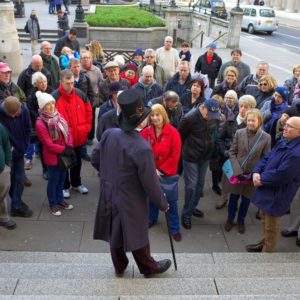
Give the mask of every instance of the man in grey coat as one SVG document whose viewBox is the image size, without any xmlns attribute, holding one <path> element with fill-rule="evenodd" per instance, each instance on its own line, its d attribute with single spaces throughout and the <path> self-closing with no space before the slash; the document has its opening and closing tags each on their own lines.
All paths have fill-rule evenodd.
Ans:
<svg viewBox="0 0 300 300">
<path fill-rule="evenodd" d="M 168 204 L 163 194 L 156 171 L 152 151 L 148 143 L 141 138 L 137 128 L 146 118 L 150 112 L 149 108 L 144 107 L 141 97 L 135 90 L 128 90 L 121 93 L 118 99 L 121 110 L 119 117 L 120 128 L 109 129 L 104 132 L 100 142 L 93 151 L 91 163 L 100 173 L 100 196 L 96 216 L 94 231 L 94 239 L 104 240 L 110 243 L 110 249 L 116 276 L 122 276 L 128 264 L 128 259 L 125 251 L 131 251 L 141 273 L 146 277 L 150 277 L 156 274 L 165 272 L 170 266 L 172 262 L 168 259 L 156 261 L 151 257 L 148 233 L 148 197 L 162 211 L 168 211 Z"/>
<path fill-rule="evenodd" d="M 29 33 L 31 42 L 31 50 L 32 56 L 36 54 L 37 52 L 38 39 L 40 38 L 40 28 L 37 16 L 36 15 L 36 11 L 33 9 L 31 12 L 30 18 L 28 20 L 24 28 L 26 33 Z"/>
</svg>

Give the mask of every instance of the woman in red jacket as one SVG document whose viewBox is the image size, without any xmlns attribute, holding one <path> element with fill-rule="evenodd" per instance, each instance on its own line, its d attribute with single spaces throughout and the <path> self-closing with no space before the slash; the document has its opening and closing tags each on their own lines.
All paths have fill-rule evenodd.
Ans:
<svg viewBox="0 0 300 300">
<path fill-rule="evenodd" d="M 177 173 L 177 168 L 181 150 L 181 141 L 179 133 L 174 127 L 170 125 L 168 116 L 163 106 L 159 104 L 152 105 L 152 110 L 150 114 L 150 126 L 144 129 L 141 134 L 144 139 L 150 143 L 153 151 L 155 162 L 157 175 L 159 178 L 170 207 L 167 214 L 170 222 L 171 232 L 175 241 L 179 241 L 182 239 L 179 226 L 179 219 L 177 201 L 178 203 L 178 183 L 179 177 Z M 157 222 L 159 211 L 157 207 L 150 202 L 149 219 L 149 228 Z"/>
<path fill-rule="evenodd" d="M 56 216 L 60 216 L 61 212 L 58 208 L 70 210 L 74 206 L 64 201 L 63 192 L 64 181 L 66 174 L 66 170 L 58 166 L 58 154 L 63 153 L 67 155 L 75 155 L 72 145 L 72 138 L 66 121 L 55 108 L 55 99 L 49 94 L 39 91 L 36 92 L 39 108 L 39 116 L 35 125 L 37 135 L 43 146 L 43 155 L 48 174 L 47 194 L 51 213 Z"/>
</svg>

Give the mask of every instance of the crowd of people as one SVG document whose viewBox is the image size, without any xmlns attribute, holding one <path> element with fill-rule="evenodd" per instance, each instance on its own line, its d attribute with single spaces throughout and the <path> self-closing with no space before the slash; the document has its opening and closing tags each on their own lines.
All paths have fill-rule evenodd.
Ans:
<svg viewBox="0 0 300 300">
<path fill-rule="evenodd" d="M 52 55 L 52 44 L 46 41 L 40 43 L 40 54 L 34 54 L 28 67 L 19 74 L 17 83 L 12 82 L 10 65 L 0 61 L 0 225 L 12 230 L 17 226 L 10 216 L 32 217 L 32 210 L 22 199 L 24 185 L 32 185 L 24 171 L 32 168 L 34 154 L 40 156 L 43 169 L 43 177 L 47 182 L 47 193 L 50 214 L 60 216 L 63 210 L 73 209 L 73 205 L 69 203 L 71 189 L 83 195 L 88 193 L 88 188 L 83 184 L 81 176 L 82 159 L 91 160 L 86 145 L 93 145 L 95 138 L 99 141 L 92 154 L 92 165 L 98 170 L 103 190 L 100 197 L 95 227 L 95 237 L 111 241 L 112 256 L 117 274 L 123 273 L 128 263 L 122 251 L 132 250 L 142 273 L 148 275 L 165 271 L 170 265 L 169 261 L 155 262 L 150 256 L 147 230 L 156 224 L 160 210 L 167 212 L 173 239 L 178 242 L 182 240 L 181 226 L 188 230 L 192 228 L 192 217 L 203 218 L 205 213 L 200 209 L 208 167 L 212 175 L 212 189 L 218 198 L 215 209 L 223 209 L 228 204 L 228 213 L 224 225 L 225 231 L 231 231 L 236 225 L 239 233 L 244 234 L 246 230 L 245 220 L 250 202 L 257 206 L 263 222 L 263 233 L 259 243 L 247 246 L 247 251 L 275 252 L 280 228 L 280 219 L 287 212 L 300 184 L 300 155 L 300 64 L 296 65 L 292 71 L 291 77 L 279 85 L 269 72 L 269 63 L 258 62 L 255 73 L 251 74 L 250 67 L 242 61 L 242 50 L 236 49 L 231 50 L 231 60 L 223 63 L 221 57 L 216 53 L 217 45 L 210 42 L 206 52 L 197 59 L 193 73 L 191 69 L 191 52 L 187 43 L 183 44 L 180 53 L 173 46 L 173 38 L 167 35 L 162 47 L 157 49 L 135 50 L 131 60 L 126 62 L 122 54 L 108 62 L 99 40 L 91 41 L 87 50 L 79 45 L 76 29 L 71 28 L 66 35 L 58 39 Z M 178 210 L 178 181 L 182 173 L 184 182 L 184 202 L 182 212 Z M 300 247 L 300 234 L 296 226 L 282 231 L 283 236 L 295 236 Z M 103 212 L 103 206 L 103 196 L 107 201 L 111 201 L 110 212 Z M 110 240 L 111 227 L 118 228 Z M 142 255 L 147 256 L 147 261 L 143 263 Z M 139 197 L 146 200 L 139 204 Z M 7 205 L 10 196 L 11 208 Z M 141 238 L 140 231 L 147 235 Z M 96 108 L 100 108 L 97 119 Z M 144 193 L 149 195 L 148 203 Z M 105 218 L 105 213 L 112 214 Z"/>
</svg>

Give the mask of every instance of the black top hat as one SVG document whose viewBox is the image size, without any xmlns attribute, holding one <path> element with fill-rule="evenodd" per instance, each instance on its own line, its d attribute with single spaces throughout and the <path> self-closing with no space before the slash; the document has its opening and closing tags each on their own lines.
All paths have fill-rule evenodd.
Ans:
<svg viewBox="0 0 300 300">
<path fill-rule="evenodd" d="M 123 92 L 118 96 L 118 102 L 121 108 L 121 112 L 119 116 L 119 122 L 120 128 L 126 131 L 131 131 L 137 127 L 149 114 L 151 110 L 150 108 L 144 106 L 142 98 L 136 90 L 131 89 Z"/>
</svg>

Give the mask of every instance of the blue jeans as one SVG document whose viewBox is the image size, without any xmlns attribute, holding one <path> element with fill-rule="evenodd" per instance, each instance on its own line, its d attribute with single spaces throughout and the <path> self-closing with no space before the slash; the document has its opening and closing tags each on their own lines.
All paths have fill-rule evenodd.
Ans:
<svg viewBox="0 0 300 300">
<path fill-rule="evenodd" d="M 55 6 L 54 2 L 53 2 L 50 0 L 49 2 L 49 6 L 48 10 L 49 14 L 55 14 Z"/>
<path fill-rule="evenodd" d="M 234 194 L 230 194 L 228 208 L 228 220 L 230 221 L 234 221 L 236 214 L 238 206 L 238 201 L 240 197 L 240 195 Z M 238 218 L 237 220 L 238 224 L 244 224 L 245 218 L 247 214 L 248 209 L 250 204 L 250 199 L 247 198 L 242 195 L 241 198 L 241 202 L 238 211 Z"/>
<path fill-rule="evenodd" d="M 179 224 L 178 205 L 177 207 L 178 197 L 178 183 L 179 177 L 180 176 L 176 175 L 175 176 L 165 177 L 161 179 L 161 186 L 166 196 L 167 200 L 169 204 L 169 209 L 167 213 L 168 218 L 170 223 L 170 229 L 172 234 L 176 234 L 180 231 Z M 159 213 L 159 210 L 150 200 L 149 205 L 149 223 L 155 224 L 157 221 Z"/>
<path fill-rule="evenodd" d="M 206 161 L 198 163 L 194 163 L 183 160 L 184 179 L 185 185 L 185 199 L 184 206 L 182 212 L 182 217 L 192 217 L 193 211 L 197 206 L 201 196 L 203 196 L 203 190 L 205 179 L 206 172 L 208 167 L 209 161 Z"/>
<path fill-rule="evenodd" d="M 10 189 L 9 194 L 11 198 L 11 208 L 14 209 L 19 209 L 21 208 L 23 203 L 22 199 L 22 195 L 23 193 L 25 176 L 24 161 L 23 157 L 20 157 L 20 158 L 12 160 L 11 175 L 11 185 Z"/>
<path fill-rule="evenodd" d="M 32 161 L 34 152 L 34 144 L 32 143 L 31 142 L 28 146 L 28 147 L 25 154 L 25 159 L 28 160 Z"/>
<path fill-rule="evenodd" d="M 47 166 L 48 175 L 47 194 L 48 199 L 49 203 L 49 206 L 52 207 L 56 206 L 64 201 L 63 192 L 64 183 L 66 175 L 66 170 L 63 169 L 58 166 Z"/>
</svg>

